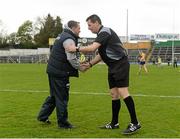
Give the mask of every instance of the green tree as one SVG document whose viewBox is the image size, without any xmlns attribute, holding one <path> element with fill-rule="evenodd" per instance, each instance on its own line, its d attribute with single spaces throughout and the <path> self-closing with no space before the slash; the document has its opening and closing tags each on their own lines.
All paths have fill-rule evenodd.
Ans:
<svg viewBox="0 0 180 139">
<path fill-rule="evenodd" d="M 2 21 L 0 19 L 0 48 L 2 48 L 8 46 L 7 36 L 7 32 L 5 27 Z"/>
<path fill-rule="evenodd" d="M 33 29 L 32 22 L 28 20 L 24 22 L 18 29 L 18 31 L 16 37 L 20 44 L 21 42 L 21 44 L 32 43 L 33 41 Z"/>
<path fill-rule="evenodd" d="M 61 20 L 61 19 L 58 15 L 55 20 L 55 25 L 54 36 L 57 37 L 59 33 L 61 33 L 63 29 L 62 25 L 63 27 Z"/>
<path fill-rule="evenodd" d="M 16 39 L 16 37 L 17 33 L 15 32 L 11 33 L 10 35 L 8 35 L 7 39 L 9 43 L 9 45 L 13 46 L 17 44 L 18 43 Z"/>
<path fill-rule="evenodd" d="M 41 24 L 41 26 L 39 32 L 40 33 L 38 33 L 34 36 L 34 40 L 39 47 L 48 47 L 49 39 L 49 38 L 53 38 L 57 37 L 58 34 L 62 32 L 62 25 L 60 17 L 58 17 L 54 20 L 52 16 L 49 13 L 48 15 L 44 20 L 40 19 L 42 20 L 39 20 Z"/>
</svg>

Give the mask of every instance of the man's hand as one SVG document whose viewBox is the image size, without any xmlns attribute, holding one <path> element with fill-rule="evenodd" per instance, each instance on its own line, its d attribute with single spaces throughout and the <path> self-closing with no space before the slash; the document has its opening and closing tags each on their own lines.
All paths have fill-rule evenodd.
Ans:
<svg viewBox="0 0 180 139">
<path fill-rule="evenodd" d="M 85 63 L 81 63 L 80 66 L 80 71 L 84 72 L 88 70 L 90 67 L 89 63 L 87 62 Z"/>
</svg>

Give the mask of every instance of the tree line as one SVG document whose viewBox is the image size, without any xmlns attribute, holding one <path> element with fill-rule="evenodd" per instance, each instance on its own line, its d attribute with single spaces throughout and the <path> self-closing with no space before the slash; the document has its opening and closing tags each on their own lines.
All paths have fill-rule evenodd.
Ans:
<svg viewBox="0 0 180 139">
<path fill-rule="evenodd" d="M 3 29 L 0 30 L 0 48 L 13 48 L 24 49 L 24 48 L 28 49 L 45 48 L 49 47 L 49 38 L 53 38 L 57 37 L 58 34 L 62 32 L 63 28 L 62 25 L 62 21 L 60 17 L 58 16 L 55 18 L 53 18 L 49 13 L 46 17 L 42 18 L 38 17 L 35 23 L 29 20 L 25 21 L 22 25 L 20 25 L 17 31 L 10 34 L 9 35 L 3 34 Z M 1 20 L 0 22 L 0 27 L 1 25 Z"/>
</svg>

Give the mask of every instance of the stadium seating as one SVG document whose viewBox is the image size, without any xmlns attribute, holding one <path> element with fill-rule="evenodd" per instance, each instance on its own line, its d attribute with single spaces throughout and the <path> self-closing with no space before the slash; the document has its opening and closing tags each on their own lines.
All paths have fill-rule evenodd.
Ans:
<svg viewBox="0 0 180 139">
<path fill-rule="evenodd" d="M 175 42 L 169 41 L 165 41 L 167 42 L 156 42 L 152 51 L 152 57 L 158 58 L 156 57 L 160 56 L 162 60 L 162 62 L 166 62 L 165 63 L 167 62 L 167 58 L 170 57 L 171 59 L 172 55 L 172 47 L 174 44 L 174 53 L 177 58 L 180 59 L 180 41 L 173 41 Z"/>
</svg>

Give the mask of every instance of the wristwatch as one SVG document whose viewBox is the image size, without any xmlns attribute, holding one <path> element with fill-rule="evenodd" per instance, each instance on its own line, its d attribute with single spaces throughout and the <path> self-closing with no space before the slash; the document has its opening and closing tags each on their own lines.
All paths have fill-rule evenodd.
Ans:
<svg viewBox="0 0 180 139">
<path fill-rule="evenodd" d="M 81 47 L 76 47 L 76 52 L 79 52 L 80 48 Z"/>
<path fill-rule="evenodd" d="M 90 67 L 92 67 L 93 66 L 91 62 L 89 62 Z"/>
</svg>

